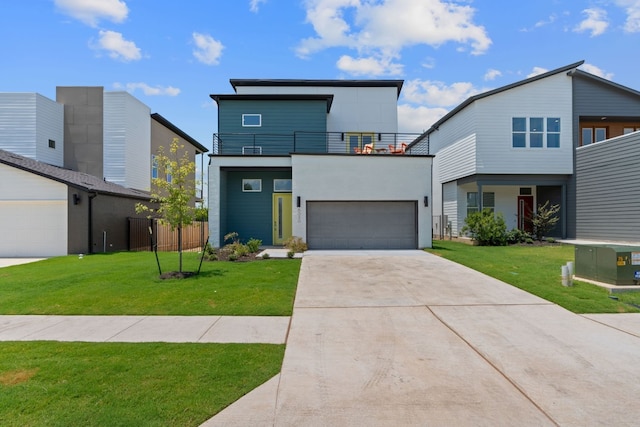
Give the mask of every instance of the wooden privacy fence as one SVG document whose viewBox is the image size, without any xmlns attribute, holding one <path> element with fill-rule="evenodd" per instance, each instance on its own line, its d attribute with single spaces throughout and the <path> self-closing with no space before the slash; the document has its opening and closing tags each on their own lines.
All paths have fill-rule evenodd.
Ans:
<svg viewBox="0 0 640 427">
<path fill-rule="evenodd" d="M 129 238 L 129 251 L 153 251 L 153 245 L 156 241 L 158 251 L 178 251 L 178 230 L 171 231 L 171 226 L 161 224 L 157 219 L 137 218 L 128 218 Z M 208 222 L 202 221 L 197 221 L 182 228 L 182 242 L 183 250 L 190 250 L 202 248 L 205 245 L 208 234 Z M 153 233 L 152 236 L 149 231 L 150 226 Z"/>
</svg>

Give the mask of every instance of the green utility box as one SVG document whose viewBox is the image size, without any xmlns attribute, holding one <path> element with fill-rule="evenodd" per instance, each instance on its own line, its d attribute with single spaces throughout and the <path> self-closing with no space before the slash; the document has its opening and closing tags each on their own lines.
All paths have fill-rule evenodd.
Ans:
<svg viewBox="0 0 640 427">
<path fill-rule="evenodd" d="M 575 276 L 596 281 L 614 285 L 640 285 L 640 247 L 617 245 L 575 245 Z"/>
</svg>

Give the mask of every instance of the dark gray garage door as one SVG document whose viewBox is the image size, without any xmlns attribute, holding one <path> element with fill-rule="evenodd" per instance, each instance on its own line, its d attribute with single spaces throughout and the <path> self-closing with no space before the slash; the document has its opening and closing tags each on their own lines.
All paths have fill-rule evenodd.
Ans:
<svg viewBox="0 0 640 427">
<path fill-rule="evenodd" d="M 417 205 L 415 201 L 387 202 L 315 202 L 309 201 L 307 205 L 307 242 L 309 249 L 417 249 Z"/>
</svg>

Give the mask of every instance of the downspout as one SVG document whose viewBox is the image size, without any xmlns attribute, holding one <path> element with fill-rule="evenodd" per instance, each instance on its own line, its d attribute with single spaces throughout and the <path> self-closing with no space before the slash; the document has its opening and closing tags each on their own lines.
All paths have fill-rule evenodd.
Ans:
<svg viewBox="0 0 640 427">
<path fill-rule="evenodd" d="M 92 229 L 93 225 L 92 214 L 93 208 L 92 210 L 93 199 L 99 195 L 95 192 L 89 192 L 88 195 L 89 204 L 88 207 L 88 248 L 87 253 L 92 255 L 93 251 L 92 248 L 93 240 L 93 236 Z"/>
</svg>

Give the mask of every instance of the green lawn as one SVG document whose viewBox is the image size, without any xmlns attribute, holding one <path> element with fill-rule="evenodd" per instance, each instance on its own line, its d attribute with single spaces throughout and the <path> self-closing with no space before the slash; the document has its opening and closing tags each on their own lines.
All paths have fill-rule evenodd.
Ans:
<svg viewBox="0 0 640 427">
<path fill-rule="evenodd" d="M 284 352 L 284 345 L 194 344 L 63 343 L 55 342 L 0 342 L 0 423 L 3 427 L 48 426 L 198 426 L 225 407 L 279 372 Z"/>
<path fill-rule="evenodd" d="M 153 252 L 118 253 L 84 256 L 83 260 L 76 256 L 59 257 L 33 263 L 0 269 L 0 314 L 121 315 L 291 315 L 300 264 L 300 259 L 273 259 L 250 262 L 203 262 L 200 275 L 184 279 L 160 280 Z M 163 272 L 177 268 L 177 254 L 160 253 Z M 184 258 L 184 270 L 197 270 L 199 262 L 199 253 L 185 253 Z"/>
<path fill-rule="evenodd" d="M 284 352 L 284 345 L 234 344 L 0 342 L 0 426 L 197 426 L 280 371 Z M 58 257 L 34 263 L 0 269 L 0 314 L 133 315 L 291 315 L 301 260 L 274 259 L 251 262 L 204 262 L 200 276 L 184 279 L 160 280 L 153 253 L 116 253 L 104 255 Z M 177 254 L 160 253 L 163 272 L 177 269 Z M 197 270 L 199 261 L 198 253 L 186 253 L 184 261 L 184 270 Z"/>
<path fill-rule="evenodd" d="M 564 287 L 561 283 L 561 268 L 566 262 L 574 260 L 574 245 L 529 246 L 475 246 L 453 241 L 439 240 L 433 242 L 433 248 L 428 251 L 496 278 L 561 306 L 575 313 L 607 313 L 640 312 L 638 308 L 630 304 L 639 301 L 640 294 L 622 294 L 617 301 L 612 299 L 606 289 L 583 282 L 575 281 L 572 287 Z"/>
</svg>

